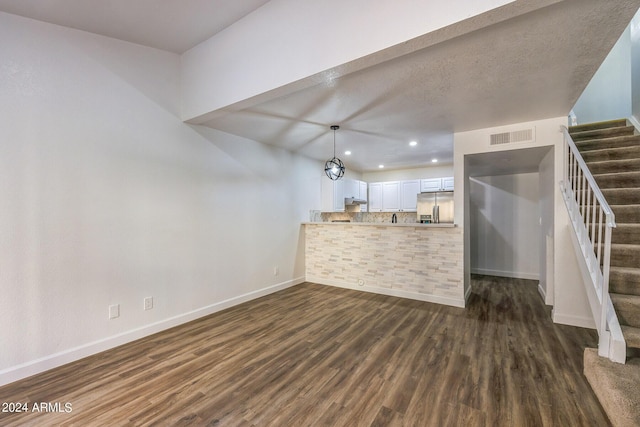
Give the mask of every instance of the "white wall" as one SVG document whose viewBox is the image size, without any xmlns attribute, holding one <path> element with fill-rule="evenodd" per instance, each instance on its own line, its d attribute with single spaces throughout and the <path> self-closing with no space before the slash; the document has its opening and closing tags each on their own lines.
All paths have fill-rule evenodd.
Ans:
<svg viewBox="0 0 640 427">
<path fill-rule="evenodd" d="M 404 180 L 437 178 L 453 176 L 453 164 L 448 164 L 446 165 L 436 165 L 427 167 L 393 170 L 385 170 L 370 172 L 366 172 L 362 173 L 362 180 L 369 182 L 378 182 Z"/>
<path fill-rule="evenodd" d="M 627 28 L 601 65 L 573 107 L 578 123 L 586 123 L 630 117 L 632 110 L 631 69 L 631 52 L 630 29 Z"/>
<path fill-rule="evenodd" d="M 553 305 L 554 289 L 553 263 L 554 213 L 554 190 L 557 185 L 554 175 L 554 150 L 550 150 L 540 163 L 538 171 L 539 179 L 539 204 L 540 226 L 540 244 L 539 261 L 540 265 L 539 290 L 547 305 Z M 559 205 L 557 209 L 563 209 L 564 205 Z"/>
<path fill-rule="evenodd" d="M 554 146 L 554 157 L 553 180 L 554 184 L 553 203 L 554 207 L 553 230 L 554 275 L 553 318 L 555 322 L 578 326 L 593 327 L 594 325 L 580 271 L 578 267 L 568 229 L 568 217 L 558 184 L 562 175 L 563 156 L 561 126 L 566 124 L 566 116 L 549 119 L 458 133 L 454 134 L 454 165 L 466 165 L 455 169 L 455 223 L 464 226 L 465 250 L 470 247 L 470 224 L 469 209 L 464 209 L 470 200 L 468 168 L 468 155 L 541 146 Z M 489 134 L 513 131 L 535 126 L 536 140 L 530 143 L 505 144 L 489 146 Z M 465 294 L 470 285 L 470 253 L 465 253 Z"/>
<path fill-rule="evenodd" d="M 290 85 L 331 83 L 332 79 L 345 72 L 346 68 L 336 68 L 348 62 L 359 59 L 414 38 L 512 2 L 512 0 L 460 0 L 454 3 L 444 0 L 421 1 L 409 0 L 377 1 L 374 8 L 369 0 L 353 0 L 346 2 L 335 0 L 272 0 L 263 6 L 218 34 L 183 54 L 183 118 L 187 120 Z M 305 84 L 304 79 L 335 68 L 336 69 Z M 387 55 L 383 53 L 377 61 L 387 59 Z M 360 66 L 371 65 L 370 58 Z"/>
<path fill-rule="evenodd" d="M 538 280 L 539 276 L 539 254 L 537 250 L 540 245 L 539 204 L 539 177 L 537 173 L 530 173 L 470 178 L 470 202 L 468 208 L 470 213 L 471 273 Z"/>
<path fill-rule="evenodd" d="M 308 219 L 308 209 L 319 203 L 318 163 L 276 148 L 208 129 L 183 124 L 178 115 L 179 56 L 82 32 L 0 13 L 0 132 L 0 344 L 0 385 L 301 281 L 304 275 L 304 254 L 298 221 Z M 120 318 L 108 320 L 108 305 L 120 303 Z M 154 309 L 143 312 L 143 297 L 154 297 Z M 273 274 L 273 266 L 279 266 L 279 276 Z"/>
<path fill-rule="evenodd" d="M 630 24 L 631 61 L 631 75 L 632 83 L 631 81 L 632 95 L 632 112 L 633 116 L 638 123 L 640 123 L 640 11 L 638 11 L 632 20 Z"/>
</svg>

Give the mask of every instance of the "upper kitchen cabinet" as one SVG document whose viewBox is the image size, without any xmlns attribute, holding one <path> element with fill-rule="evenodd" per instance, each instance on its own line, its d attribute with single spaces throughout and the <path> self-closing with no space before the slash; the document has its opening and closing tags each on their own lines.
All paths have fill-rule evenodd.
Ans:
<svg viewBox="0 0 640 427">
<path fill-rule="evenodd" d="M 345 203 L 345 199 L 355 199 L 360 206 L 360 211 L 366 211 L 366 205 L 361 202 L 367 200 L 367 183 L 362 181 L 350 179 L 344 179 L 333 181 L 322 177 L 322 201 L 321 210 L 324 212 L 345 212 L 346 208 Z"/>
<path fill-rule="evenodd" d="M 323 177 L 322 179 L 321 198 L 322 196 L 321 211 L 326 212 L 345 212 L 345 181 L 341 180 L 333 181 L 328 178 Z"/>
<path fill-rule="evenodd" d="M 401 200 L 400 181 L 391 181 L 389 182 L 382 182 L 382 197 L 383 211 L 388 212 L 396 212 L 401 210 Z"/>
<path fill-rule="evenodd" d="M 383 212 L 383 206 L 382 181 L 377 183 L 368 183 L 368 208 L 369 212 Z"/>
<path fill-rule="evenodd" d="M 415 212 L 417 208 L 417 194 L 420 193 L 420 180 L 409 180 L 405 181 L 393 181 L 373 183 L 369 183 L 369 212 Z"/>
<path fill-rule="evenodd" d="M 424 179 L 420 180 L 420 192 L 426 192 L 449 191 L 454 191 L 454 177 L 444 177 L 446 178 Z"/>
<path fill-rule="evenodd" d="M 405 212 L 413 212 L 417 211 L 417 196 L 420 192 L 420 180 L 410 180 L 406 181 L 400 181 L 401 195 L 401 200 L 400 211 Z"/>
</svg>

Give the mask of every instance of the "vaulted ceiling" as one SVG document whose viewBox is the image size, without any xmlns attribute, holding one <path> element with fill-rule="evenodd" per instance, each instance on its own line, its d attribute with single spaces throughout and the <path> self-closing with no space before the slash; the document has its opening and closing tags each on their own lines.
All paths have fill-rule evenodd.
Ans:
<svg viewBox="0 0 640 427">
<path fill-rule="evenodd" d="M 388 168 L 407 168 L 428 165 L 434 157 L 441 162 L 452 162 L 453 133 L 463 131 L 566 115 L 569 111 L 640 5 L 640 0 L 564 0 L 552 5 L 463 35 L 323 83 L 217 116 L 203 125 L 226 132 L 282 147 L 322 161 L 331 156 L 333 137 L 329 124 L 341 125 L 336 137 L 339 153 L 349 168 L 363 171 L 376 170 L 381 163 Z M 53 0 L 46 2 L 36 0 L 0 1 L 0 10 L 179 53 L 207 38 L 264 4 L 266 0 L 248 0 L 240 2 L 217 0 L 153 1 Z M 417 141 L 417 145 L 410 148 L 409 141 Z M 349 157 L 342 153 L 346 150 L 353 152 Z"/>
</svg>

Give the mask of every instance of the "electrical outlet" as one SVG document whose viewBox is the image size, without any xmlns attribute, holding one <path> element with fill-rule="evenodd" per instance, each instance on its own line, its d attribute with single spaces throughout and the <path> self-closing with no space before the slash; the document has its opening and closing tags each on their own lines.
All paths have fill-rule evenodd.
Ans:
<svg viewBox="0 0 640 427">
<path fill-rule="evenodd" d="M 118 318 L 120 314 L 119 305 L 120 304 L 109 305 L 109 319 L 113 319 Z"/>
<path fill-rule="evenodd" d="M 148 297 L 144 298 L 144 310 L 149 310 L 153 308 L 153 297 Z"/>
<path fill-rule="evenodd" d="M 274 266 L 273 271 L 274 276 L 278 276 L 279 274 L 279 268 L 278 266 Z"/>
</svg>

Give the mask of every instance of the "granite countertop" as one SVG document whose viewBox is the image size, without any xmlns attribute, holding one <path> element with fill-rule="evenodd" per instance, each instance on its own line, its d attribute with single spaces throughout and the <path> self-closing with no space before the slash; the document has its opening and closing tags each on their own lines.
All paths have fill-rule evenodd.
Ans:
<svg viewBox="0 0 640 427">
<path fill-rule="evenodd" d="M 302 222 L 303 225 L 340 225 L 367 226 L 400 227 L 432 228 L 451 228 L 456 227 L 456 224 L 450 223 L 427 224 L 419 223 L 401 223 L 379 222 Z"/>
</svg>

